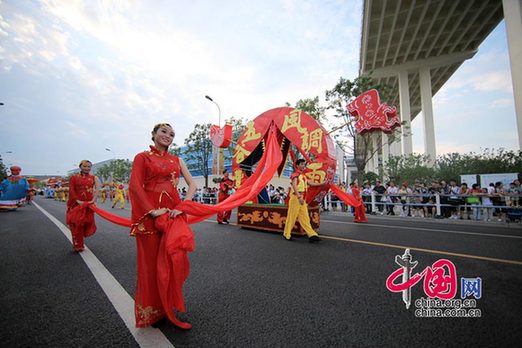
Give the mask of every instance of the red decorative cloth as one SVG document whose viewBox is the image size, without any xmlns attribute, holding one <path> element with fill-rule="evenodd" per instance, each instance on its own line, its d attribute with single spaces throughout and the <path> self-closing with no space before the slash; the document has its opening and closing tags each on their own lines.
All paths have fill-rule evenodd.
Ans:
<svg viewBox="0 0 522 348">
<path fill-rule="evenodd" d="M 168 214 L 164 214 L 155 219 L 155 226 L 164 233 L 161 239 L 157 261 L 157 283 L 160 290 L 160 295 L 163 306 L 167 315 L 172 322 L 177 322 L 174 313 L 168 308 L 173 308 L 184 313 L 185 307 L 182 287 L 190 272 L 190 266 L 187 253 L 193 251 L 195 247 L 192 231 L 187 223 L 185 215 L 179 215 L 175 218 L 169 218 Z"/>
<path fill-rule="evenodd" d="M 80 173 L 72 176 L 69 182 L 69 197 L 67 203 L 66 223 L 68 224 L 71 231 L 73 242 L 73 246 L 75 250 L 80 251 L 84 249 L 84 238 L 93 235 L 96 231 L 96 226 L 94 218 L 94 212 L 89 207 L 88 202 L 92 200 L 95 183 L 95 177 L 89 174 L 85 175 Z M 81 204 L 76 201 L 86 202 Z"/>
<path fill-rule="evenodd" d="M 362 201 L 358 201 L 355 197 L 345 192 L 337 186 L 331 183 L 330 188 L 335 194 L 336 194 L 338 198 L 345 202 L 347 204 L 355 208 L 362 205 Z"/>
</svg>

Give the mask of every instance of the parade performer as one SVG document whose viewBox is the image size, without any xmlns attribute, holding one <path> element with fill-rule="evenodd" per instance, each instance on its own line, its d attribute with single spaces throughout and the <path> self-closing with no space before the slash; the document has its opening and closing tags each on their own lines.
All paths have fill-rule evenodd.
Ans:
<svg viewBox="0 0 522 348">
<path fill-rule="evenodd" d="M 152 140 L 154 144 L 150 149 L 135 156 L 133 164 L 129 188 L 132 203 L 131 228 L 131 235 L 136 237 L 137 247 L 137 285 L 135 297 L 135 318 L 137 327 L 146 327 L 155 324 L 166 316 L 174 324 L 183 329 L 191 329 L 191 324 L 179 320 L 173 311 L 185 312 L 182 290 L 182 285 L 188 275 L 189 267 L 187 252 L 195 249 L 192 233 L 186 222 L 186 215 L 175 209 L 180 202 L 177 186 L 181 174 L 188 185 L 185 200 L 190 202 L 196 190 L 196 185 L 185 163 L 178 157 L 167 152 L 174 139 L 174 129 L 167 123 L 155 125 L 152 132 Z"/>
<path fill-rule="evenodd" d="M 22 205 L 28 193 L 30 186 L 28 182 L 21 174 L 21 167 L 15 165 L 10 167 L 11 175 L 9 176 L 0 183 L 0 209 L 7 210 L 15 210 Z"/>
<path fill-rule="evenodd" d="M 356 182 L 351 182 L 350 185 L 351 190 L 352 194 L 358 202 L 362 203 L 361 204 L 354 207 L 354 222 L 359 223 L 367 222 L 366 214 L 365 213 L 365 209 L 359 188 Z"/>
<path fill-rule="evenodd" d="M 124 195 L 125 189 L 123 184 L 121 183 L 120 183 L 116 185 L 115 196 L 113 201 L 112 208 L 114 208 L 119 201 L 120 203 L 121 210 L 125 208 L 124 199 Z"/>
<path fill-rule="evenodd" d="M 223 172 L 223 177 L 220 183 L 219 191 L 218 196 L 218 202 L 222 202 L 230 196 L 231 191 L 234 187 L 234 181 L 229 178 L 229 173 L 226 168 Z M 228 211 L 223 211 L 217 214 L 217 221 L 219 224 L 228 223 L 231 216 L 231 210 L 226 210 Z"/>
<path fill-rule="evenodd" d="M 286 240 L 292 240 L 291 233 L 297 219 L 308 236 L 310 242 L 317 242 L 321 241 L 318 235 L 311 226 L 308 210 L 308 205 L 305 200 L 307 190 L 308 186 L 320 186 L 325 183 L 313 183 L 303 174 L 306 167 L 306 161 L 303 159 L 298 159 L 295 163 L 296 169 L 291 176 L 291 182 L 292 192 L 290 196 L 286 221 L 283 235 Z"/>
<path fill-rule="evenodd" d="M 105 203 L 105 202 L 107 198 L 107 192 L 105 187 L 102 187 L 101 192 L 101 203 Z"/>
<path fill-rule="evenodd" d="M 94 212 L 87 207 L 96 201 L 100 188 L 100 184 L 98 178 L 90 173 L 93 164 L 87 160 L 82 160 L 79 165 L 80 173 L 71 176 L 69 183 L 69 194 L 67 204 L 66 222 L 69 226 L 72 235 L 73 247 L 74 251 L 79 252 L 84 251 L 84 238 L 93 235 L 96 231 L 96 227 L 94 217 Z"/>
</svg>

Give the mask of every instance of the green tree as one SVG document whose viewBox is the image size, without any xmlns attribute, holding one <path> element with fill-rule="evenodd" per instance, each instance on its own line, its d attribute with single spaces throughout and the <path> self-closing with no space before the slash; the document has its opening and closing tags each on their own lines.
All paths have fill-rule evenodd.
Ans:
<svg viewBox="0 0 522 348">
<path fill-rule="evenodd" d="M 473 152 L 465 154 L 456 153 L 452 153 L 439 156 L 436 161 L 437 175 L 439 179 L 448 180 L 454 179 L 459 180 L 460 175 L 467 174 L 507 173 L 522 173 L 522 151 L 508 151 L 502 148 L 496 150 L 487 148 L 478 154 Z"/>
<path fill-rule="evenodd" d="M 398 184 L 405 181 L 412 183 L 416 180 L 429 184 L 433 179 L 437 179 L 437 172 L 436 168 L 430 166 L 429 155 L 413 154 L 409 156 L 400 155 L 402 156 L 390 156 L 390 157 L 386 164 L 386 170 L 390 179 L 394 181 Z"/>
<path fill-rule="evenodd" d="M 327 119 L 325 114 L 326 108 L 321 106 L 319 101 L 319 97 L 317 96 L 313 98 L 300 99 L 296 103 L 294 108 L 305 112 L 317 121 L 321 123 Z M 292 105 L 286 101 L 287 107 Z"/>
<path fill-rule="evenodd" d="M 391 156 L 386 166 L 389 177 L 399 183 L 406 180 L 410 183 L 417 179 L 429 184 L 433 180 L 443 180 L 448 181 L 453 179 L 459 181 L 460 175 L 471 174 L 515 173 L 522 174 L 522 151 L 507 151 L 504 149 L 485 149 L 479 154 L 472 152 L 463 154 L 457 153 L 451 153 L 438 156 L 433 167 L 429 166 L 429 157 L 426 155 L 414 154 L 410 156 Z"/>
<path fill-rule="evenodd" d="M 355 124 L 354 120 L 348 112 L 346 106 L 351 100 L 366 91 L 372 89 L 378 90 L 382 101 L 386 100 L 390 97 L 391 89 L 388 85 L 376 84 L 370 76 L 360 76 L 352 81 L 341 77 L 334 88 L 325 92 L 325 97 L 328 104 L 327 109 L 334 111 L 334 116 L 342 121 L 341 125 L 331 131 L 342 130 L 341 135 L 337 135 L 333 137 L 336 142 L 345 152 L 353 154 L 356 167 L 358 171 L 358 181 L 362 182 L 365 166 L 372 158 L 378 152 L 379 148 L 374 149 L 372 144 L 371 133 L 357 134 L 355 128 Z M 349 139 L 348 142 L 342 140 L 343 136 Z"/>
<path fill-rule="evenodd" d="M 205 180 L 205 186 L 208 187 L 209 165 L 209 161 L 213 153 L 213 145 L 210 139 L 210 133 L 211 123 L 205 124 L 196 124 L 193 130 L 185 140 L 185 144 L 187 147 L 184 155 L 188 169 L 192 171 L 201 172 Z"/>
<path fill-rule="evenodd" d="M 363 177 L 363 182 L 358 185 L 361 186 L 366 182 L 374 183 L 379 179 L 379 175 L 378 174 L 371 171 L 366 171 Z"/>
<path fill-rule="evenodd" d="M 0 157 L 0 181 L 3 181 L 6 177 L 7 179 L 7 169 L 3 162 L 1 155 Z"/>
<path fill-rule="evenodd" d="M 176 156 L 181 157 L 182 153 L 182 150 L 180 146 L 179 146 L 175 143 L 173 143 L 170 147 L 168 151 L 171 155 L 175 155 Z"/>
<path fill-rule="evenodd" d="M 106 180 L 111 177 L 113 181 L 114 180 L 123 182 L 127 182 L 129 181 L 132 168 L 132 162 L 127 159 L 115 159 L 108 163 L 103 166 L 96 171 L 96 175 L 102 180 Z"/>
</svg>

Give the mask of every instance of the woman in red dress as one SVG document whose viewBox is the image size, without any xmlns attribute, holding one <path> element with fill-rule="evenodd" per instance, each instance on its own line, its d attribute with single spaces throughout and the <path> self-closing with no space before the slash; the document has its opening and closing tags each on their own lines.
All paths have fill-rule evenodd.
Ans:
<svg viewBox="0 0 522 348">
<path fill-rule="evenodd" d="M 97 196 L 100 189 L 100 184 L 98 178 L 90 173 L 93 164 L 87 160 L 82 160 L 79 165 L 80 173 L 72 176 L 69 181 L 69 197 L 67 201 L 67 205 L 66 222 L 69 226 L 72 236 L 73 245 L 74 251 L 79 252 L 84 251 L 84 238 L 92 235 L 96 232 L 96 227 L 94 217 L 94 212 L 87 207 L 96 201 Z"/>
<path fill-rule="evenodd" d="M 365 206 L 362 199 L 359 188 L 356 182 L 354 182 L 350 184 L 350 185 L 353 196 L 355 197 L 358 202 L 362 203 L 362 204 L 354 208 L 354 222 L 358 223 L 367 222 L 367 220 L 365 212 Z"/>
<path fill-rule="evenodd" d="M 218 196 L 218 203 L 222 202 L 230 196 L 230 190 L 234 188 L 234 181 L 229 178 L 229 174 L 226 168 L 223 172 L 223 178 L 220 183 L 220 186 Z M 219 225 L 224 223 L 228 224 L 231 216 L 231 210 L 227 210 L 221 212 L 217 214 L 217 221 Z"/>
<path fill-rule="evenodd" d="M 154 126 L 152 133 L 152 140 L 155 146 L 150 145 L 150 150 L 137 154 L 134 159 L 129 187 L 130 198 L 132 203 L 131 234 L 136 237 L 137 247 L 137 285 L 135 297 L 135 309 L 136 327 L 146 327 L 156 323 L 166 316 L 177 326 L 183 329 L 191 329 L 191 324 L 178 320 L 172 310 L 184 311 L 184 305 L 182 301 L 172 300 L 172 292 L 157 284 L 162 282 L 158 269 L 161 260 L 166 237 L 166 232 L 159 222 L 164 222 L 167 217 L 176 217 L 182 213 L 174 208 L 181 202 L 177 188 L 180 175 L 184 177 L 188 187 L 185 199 L 191 201 L 196 189 L 196 185 L 190 173 L 182 159 L 168 153 L 168 148 L 172 144 L 175 133 L 169 124 L 164 123 Z M 187 264 L 186 276 L 188 272 L 188 260 L 184 259 L 178 262 Z M 176 273 L 177 280 L 182 276 Z M 168 308 L 173 303 L 173 308 Z"/>
</svg>

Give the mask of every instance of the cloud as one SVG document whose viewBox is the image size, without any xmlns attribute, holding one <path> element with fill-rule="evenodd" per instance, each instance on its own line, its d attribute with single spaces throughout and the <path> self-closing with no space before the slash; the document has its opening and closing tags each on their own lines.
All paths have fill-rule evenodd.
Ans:
<svg viewBox="0 0 522 348">
<path fill-rule="evenodd" d="M 509 98 L 505 98 L 501 99 L 498 99 L 493 101 L 492 106 L 495 107 L 514 107 L 514 100 Z"/>
</svg>

